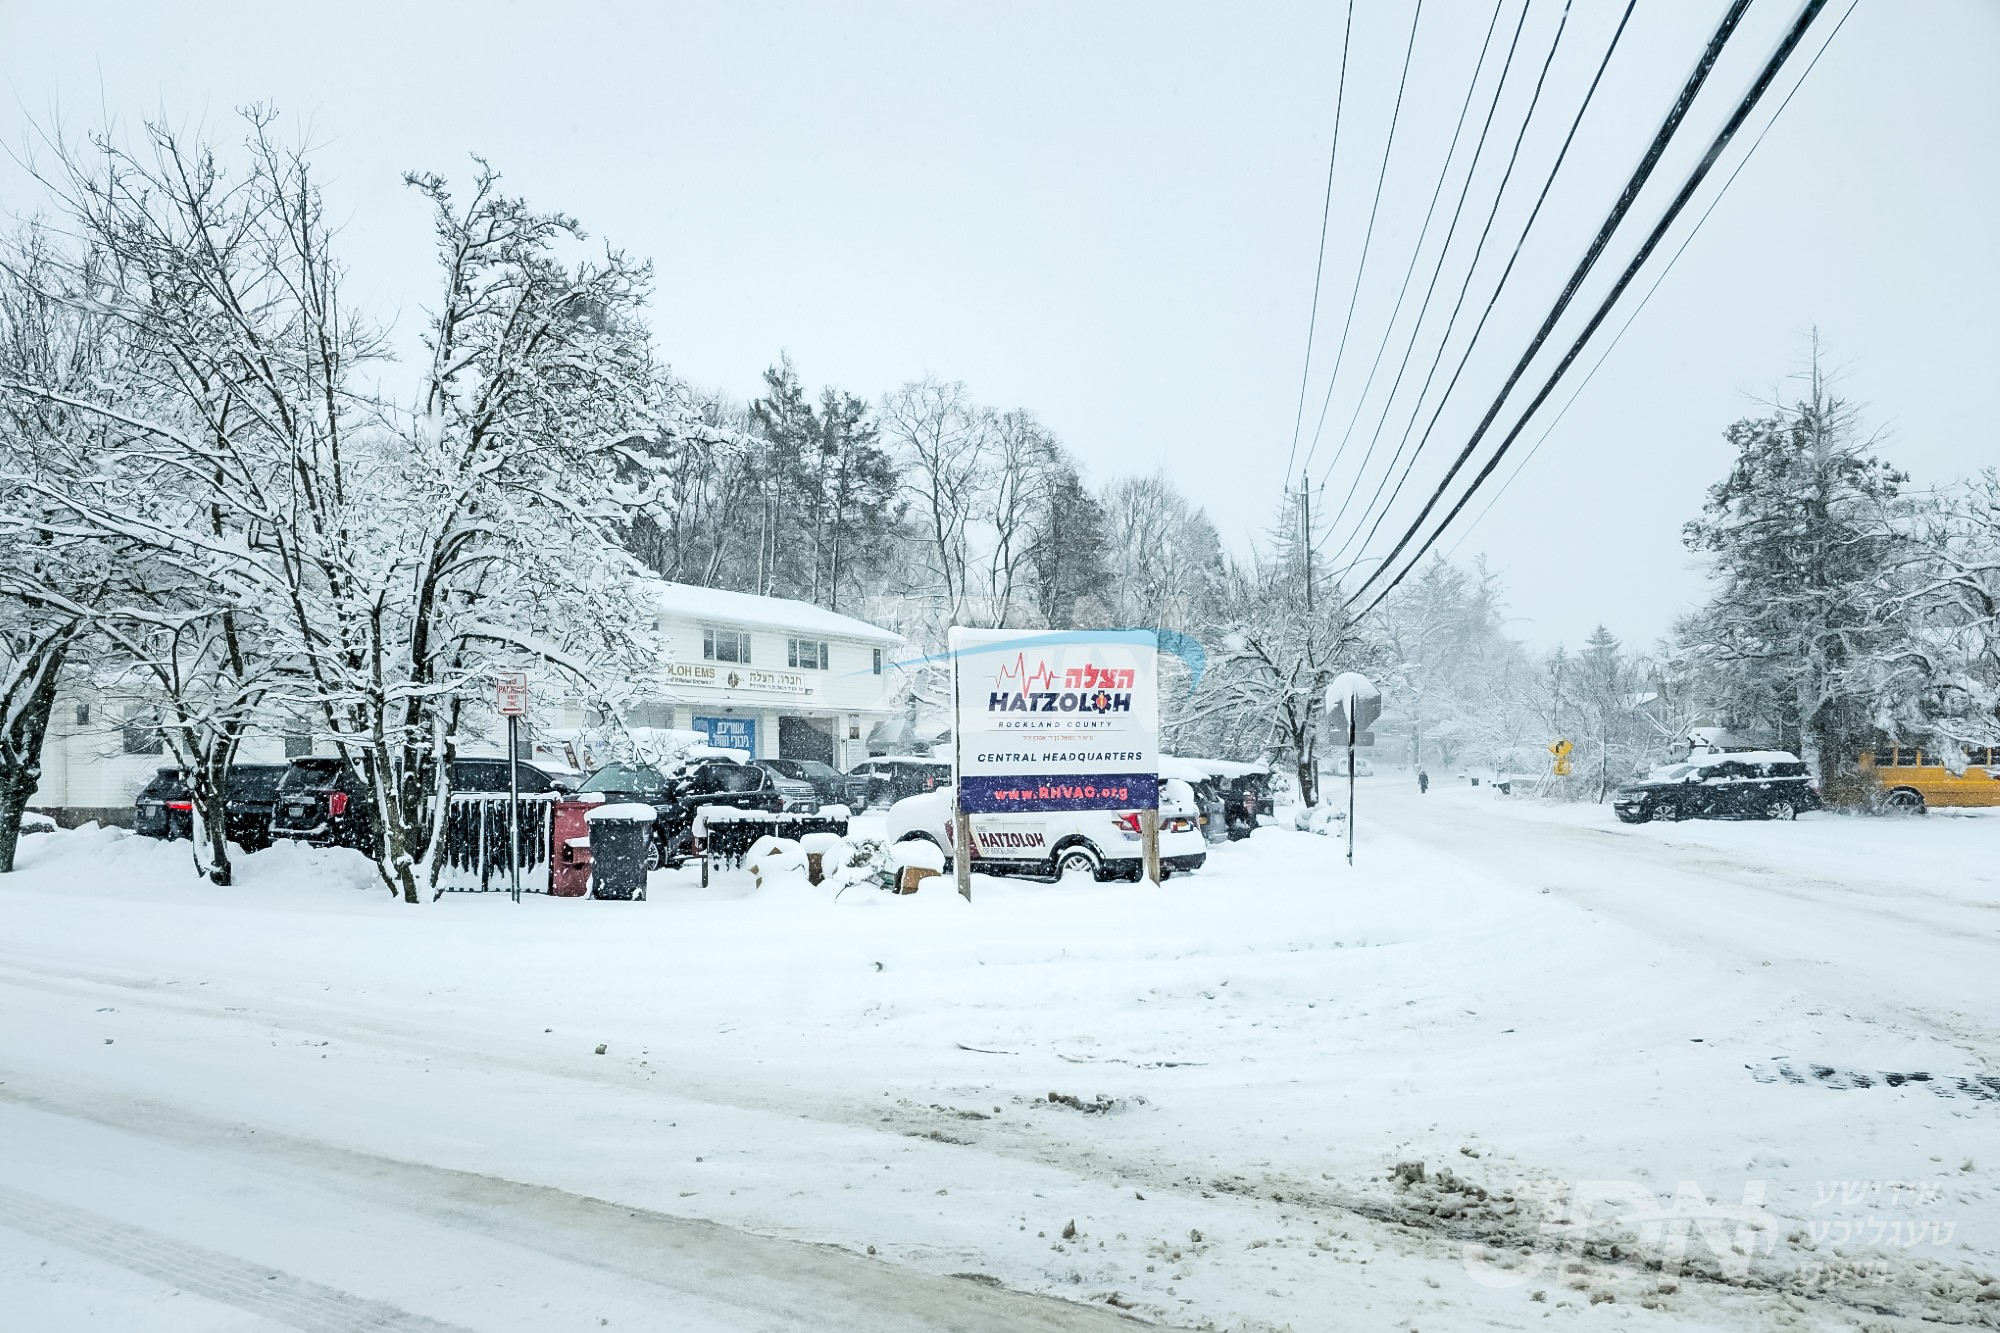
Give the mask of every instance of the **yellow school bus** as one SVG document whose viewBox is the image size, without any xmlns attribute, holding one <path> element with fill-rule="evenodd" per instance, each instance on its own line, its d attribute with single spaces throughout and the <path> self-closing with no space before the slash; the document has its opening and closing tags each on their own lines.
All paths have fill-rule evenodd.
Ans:
<svg viewBox="0 0 2000 1333">
<path fill-rule="evenodd" d="M 1920 812 L 1929 807 L 2000 807 L 2000 748 L 1965 747 L 1963 771 L 1954 774 L 1941 757 L 1918 747 L 1896 747 L 1860 754 L 1860 769 L 1877 783 L 1889 808 Z"/>
</svg>

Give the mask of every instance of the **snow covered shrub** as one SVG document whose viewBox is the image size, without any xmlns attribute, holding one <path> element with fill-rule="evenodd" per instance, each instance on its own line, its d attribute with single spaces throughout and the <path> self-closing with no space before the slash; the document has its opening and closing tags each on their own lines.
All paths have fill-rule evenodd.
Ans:
<svg viewBox="0 0 2000 1333">
<path fill-rule="evenodd" d="M 880 839 L 862 839 L 851 838 L 841 840 L 824 854 L 822 860 L 822 887 L 831 889 L 837 898 L 849 889 L 884 889 L 893 887 L 895 871 L 891 864 L 887 845 Z"/>
</svg>

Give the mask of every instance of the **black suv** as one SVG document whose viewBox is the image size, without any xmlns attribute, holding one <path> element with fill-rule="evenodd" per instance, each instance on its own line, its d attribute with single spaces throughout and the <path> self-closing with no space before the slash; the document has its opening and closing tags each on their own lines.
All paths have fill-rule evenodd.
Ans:
<svg viewBox="0 0 2000 1333">
<path fill-rule="evenodd" d="M 250 852 L 270 846 L 272 818 L 278 786 L 288 770 L 287 764 L 241 764 L 230 767 L 224 805 L 227 839 Z M 142 790 L 134 801 L 134 831 L 143 836 L 164 839 L 184 839 L 192 837 L 193 798 L 181 768 L 165 767 Z"/>
<path fill-rule="evenodd" d="M 375 841 L 374 821 L 367 784 L 339 758 L 316 756 L 292 760 L 275 792 L 275 808 L 270 817 L 270 838 L 372 851 Z M 508 761 L 504 758 L 452 759 L 447 782 L 450 792 L 506 795 L 509 790 Z M 519 791 L 525 796 L 560 790 L 560 784 L 535 765 L 522 761 L 518 766 Z"/>
<path fill-rule="evenodd" d="M 703 805 L 723 805 L 776 812 L 784 806 L 784 796 L 765 769 L 724 759 L 703 759 L 682 765 L 667 775 L 650 766 L 613 764 L 600 769 L 581 784 L 577 794 L 602 796 L 607 802 L 648 804 L 656 808 L 655 843 L 649 867 L 679 864 L 691 851 L 691 828 L 695 811 Z"/>
<path fill-rule="evenodd" d="M 1622 822 L 1639 823 L 1654 819 L 1669 821 L 1692 818 L 1757 818 L 1791 820 L 1796 814 L 1821 808 L 1821 797 L 1802 760 L 1781 751 L 1707 755 L 1657 770 L 1618 789 L 1613 800 L 1614 812 Z"/>
<path fill-rule="evenodd" d="M 808 783 L 813 789 L 817 800 L 822 804 L 844 804 L 854 811 L 865 809 L 868 803 L 870 781 L 865 774 L 843 774 L 821 760 L 781 759 L 757 760 L 758 765 L 784 778 Z"/>
</svg>

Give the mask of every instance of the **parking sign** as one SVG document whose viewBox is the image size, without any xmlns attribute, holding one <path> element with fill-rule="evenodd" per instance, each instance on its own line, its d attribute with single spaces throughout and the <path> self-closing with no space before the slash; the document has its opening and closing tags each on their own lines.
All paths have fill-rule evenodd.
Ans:
<svg viewBox="0 0 2000 1333">
<path fill-rule="evenodd" d="M 509 673 L 497 676 L 495 688 L 495 709 L 501 716 L 512 717 L 525 716 L 528 711 L 528 687 L 525 673 Z"/>
</svg>

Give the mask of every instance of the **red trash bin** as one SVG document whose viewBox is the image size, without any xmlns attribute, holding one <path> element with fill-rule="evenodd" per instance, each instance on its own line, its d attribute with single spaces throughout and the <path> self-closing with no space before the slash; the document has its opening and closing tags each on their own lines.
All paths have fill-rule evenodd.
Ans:
<svg viewBox="0 0 2000 1333">
<path fill-rule="evenodd" d="M 588 834 L 587 813 L 596 807 L 599 801 L 566 799 L 557 801 L 553 806 L 550 890 L 551 896 L 585 896 L 589 891 L 592 873 L 592 862 Z"/>
</svg>

